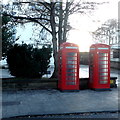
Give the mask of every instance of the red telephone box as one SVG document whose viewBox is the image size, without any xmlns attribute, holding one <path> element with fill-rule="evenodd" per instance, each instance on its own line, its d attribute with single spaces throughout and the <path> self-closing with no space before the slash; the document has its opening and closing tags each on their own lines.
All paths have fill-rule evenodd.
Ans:
<svg viewBox="0 0 120 120">
<path fill-rule="evenodd" d="M 90 49 L 90 53 L 89 57 L 90 55 L 89 61 L 90 59 L 89 68 L 89 87 L 92 89 L 110 89 L 110 49 L 109 45 L 101 44 L 94 44 L 92 45 L 91 45 Z"/>
<path fill-rule="evenodd" d="M 79 90 L 79 60 L 80 62 L 79 57 L 79 47 L 75 44 L 66 42 L 60 45 L 60 49 L 58 53 L 58 88 L 63 91 L 68 90 Z"/>
</svg>

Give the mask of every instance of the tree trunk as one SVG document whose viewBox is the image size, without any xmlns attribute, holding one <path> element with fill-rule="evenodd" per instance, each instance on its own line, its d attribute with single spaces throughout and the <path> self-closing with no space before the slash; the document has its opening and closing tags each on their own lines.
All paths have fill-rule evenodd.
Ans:
<svg viewBox="0 0 120 120">
<path fill-rule="evenodd" d="M 54 71 L 51 77 L 52 78 L 57 78 L 58 76 L 58 60 L 57 56 L 59 56 L 57 54 L 53 54 L 54 60 Z"/>
<path fill-rule="evenodd" d="M 55 16 L 55 10 L 54 6 L 55 8 L 55 3 L 53 2 L 51 2 L 51 11 L 50 15 L 51 13 L 50 17 L 50 21 L 52 32 L 52 36 L 53 50 L 54 64 L 54 72 L 52 76 L 50 77 L 53 78 L 57 78 L 58 69 L 57 58 L 57 42 L 56 33 L 56 29 Z"/>
<path fill-rule="evenodd" d="M 63 32 L 63 42 L 66 42 L 67 38 L 66 36 L 67 34 L 67 28 L 68 18 L 69 6 L 69 2 L 66 2 L 66 6 L 64 19 Z"/>
<path fill-rule="evenodd" d="M 63 44 L 63 34 L 62 30 L 63 24 L 63 13 L 62 6 L 62 2 L 60 2 L 60 6 L 59 15 L 59 26 L 58 30 L 59 28 L 58 33 L 58 47 L 59 49 L 62 42 Z"/>
<path fill-rule="evenodd" d="M 60 43 L 61 44 L 64 42 L 66 42 L 67 26 L 68 18 L 69 6 L 69 2 L 66 2 L 66 6 L 65 10 L 64 21 L 63 18 L 63 13 L 62 2 L 60 2 L 60 6 L 59 17 L 59 26 L 58 30 L 59 28 L 58 33 L 58 48 L 60 47 Z M 51 22 L 52 32 L 53 40 L 52 38 L 53 42 L 52 40 L 53 44 L 53 50 L 54 64 L 54 71 L 52 76 L 50 77 L 53 78 L 57 78 L 58 70 L 58 62 L 57 47 L 57 43 L 56 32 L 55 17 L 55 12 L 53 8 L 51 11 Z"/>
</svg>

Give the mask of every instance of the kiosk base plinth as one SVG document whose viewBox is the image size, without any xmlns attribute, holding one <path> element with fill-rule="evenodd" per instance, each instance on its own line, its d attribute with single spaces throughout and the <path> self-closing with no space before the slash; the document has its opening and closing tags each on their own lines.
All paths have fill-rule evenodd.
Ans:
<svg viewBox="0 0 120 120">
<path fill-rule="evenodd" d="M 62 92 L 79 92 L 81 90 L 59 90 Z"/>
<path fill-rule="evenodd" d="M 113 91 L 109 88 L 95 88 L 91 90 L 100 91 Z"/>
</svg>

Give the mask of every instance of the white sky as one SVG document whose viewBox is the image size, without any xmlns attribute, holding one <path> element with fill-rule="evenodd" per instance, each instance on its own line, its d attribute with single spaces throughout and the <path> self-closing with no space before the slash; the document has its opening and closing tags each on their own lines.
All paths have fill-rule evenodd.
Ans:
<svg viewBox="0 0 120 120">
<path fill-rule="evenodd" d="M 71 25 L 75 27 L 73 28 L 76 28 L 76 31 L 75 29 L 70 32 L 69 35 L 69 41 L 73 42 L 79 45 L 80 51 L 89 51 L 89 48 L 92 43 L 93 43 L 92 39 L 92 35 L 91 37 L 90 32 L 94 31 L 106 21 L 106 20 L 111 19 L 118 18 L 118 1 L 120 0 L 92 0 L 90 1 L 95 1 L 99 2 L 104 1 L 109 1 L 109 4 L 105 4 L 99 7 L 95 10 L 96 11 L 91 14 L 93 15 L 88 15 L 90 14 L 83 16 L 73 15 L 73 18 L 71 18 Z"/>
<path fill-rule="evenodd" d="M 80 51 L 88 51 L 90 46 L 93 42 L 92 41 L 92 35 L 91 37 L 90 32 L 94 31 L 103 23 L 107 20 L 110 19 L 118 18 L 118 1 L 120 1 L 120 0 L 85 0 L 88 1 L 93 1 L 100 2 L 104 1 L 105 2 L 109 1 L 109 4 L 105 4 L 99 7 L 95 10 L 96 11 L 91 14 L 92 15 L 88 14 L 83 16 L 84 15 L 73 15 L 71 19 L 71 25 L 76 29 L 71 30 L 68 36 L 69 38 L 69 42 L 72 42 L 78 44 L 80 48 Z M 28 41 L 32 34 L 32 32 L 31 25 L 26 25 L 28 26 L 24 28 L 20 28 L 20 25 L 19 28 L 19 33 L 17 33 L 17 36 L 21 35 L 20 39 L 21 41 L 23 40 L 27 40 L 28 43 L 30 41 Z M 3 0 L 4 3 L 6 3 L 11 0 Z"/>
</svg>

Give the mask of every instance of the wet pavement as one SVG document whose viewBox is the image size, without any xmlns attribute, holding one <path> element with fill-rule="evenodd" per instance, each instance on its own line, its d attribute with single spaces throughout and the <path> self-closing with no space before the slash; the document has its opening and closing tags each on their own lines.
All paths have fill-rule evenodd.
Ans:
<svg viewBox="0 0 120 120">
<path fill-rule="evenodd" d="M 98 92 L 100 91 L 86 90 L 82 90 L 78 92 L 61 92 L 58 90 L 50 89 L 52 90 L 39 90 L 19 91 L 9 91 L 3 92 L 2 97 L 3 101 L 2 108 L 2 116 L 3 118 L 16 116 L 29 115 L 34 115 L 53 114 L 73 113 L 93 112 L 110 111 L 118 111 L 118 89 L 116 88 L 112 88 L 111 91 L 104 91 Z"/>
<path fill-rule="evenodd" d="M 78 92 L 61 92 L 58 90 L 53 89 L 43 90 L 36 90 L 16 91 L 5 91 L 0 94 L 0 97 L 2 97 L 2 104 L 0 108 L 2 107 L 2 117 L 5 118 L 17 116 L 28 115 L 35 115 L 50 114 L 54 114 L 73 113 L 79 113 L 90 112 L 113 111 L 118 111 L 118 90 L 120 89 L 116 88 L 112 88 L 111 91 L 101 91 L 85 90 L 81 90 Z M 80 70 L 80 77 L 88 77 L 89 73 L 89 71 L 88 66 L 84 65 L 81 65 Z M 118 75 L 118 70 L 111 69 L 111 77 L 118 77 L 118 79 L 120 78 Z M 4 76 L 5 78 L 7 74 L 9 76 L 10 74 L 4 71 Z M 116 119 L 118 116 L 117 112 L 115 115 Z M 120 80 L 117 80 L 118 84 L 119 83 L 118 81 Z"/>
<path fill-rule="evenodd" d="M 8 78 L 15 77 L 11 75 L 8 69 L 0 69 L 0 78 Z"/>
</svg>

